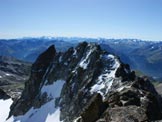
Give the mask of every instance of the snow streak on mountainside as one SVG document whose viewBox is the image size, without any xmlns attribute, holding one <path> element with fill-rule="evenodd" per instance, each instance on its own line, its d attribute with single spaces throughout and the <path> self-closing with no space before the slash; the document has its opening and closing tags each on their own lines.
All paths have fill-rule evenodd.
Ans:
<svg viewBox="0 0 162 122">
<path fill-rule="evenodd" d="M 88 43 L 84 42 L 79 44 L 76 48 L 69 48 L 67 52 L 64 53 L 60 52 L 56 52 L 54 45 L 51 46 L 37 58 L 36 62 L 32 65 L 31 76 L 28 82 L 26 82 L 24 90 L 21 97 L 12 104 L 10 113 L 9 118 L 7 122 L 17 121 L 24 122 L 31 122 L 35 121 L 44 122 L 73 122 L 71 121 L 80 122 L 95 122 L 100 121 L 100 119 L 104 122 L 113 122 L 118 120 L 125 121 L 134 120 L 141 121 L 145 121 L 161 119 L 162 111 L 161 103 L 162 103 L 161 97 L 159 96 L 151 83 L 146 79 L 136 77 L 134 71 L 131 71 L 128 64 L 123 64 L 118 57 L 101 49 L 100 46 L 94 43 Z"/>
<path fill-rule="evenodd" d="M 120 65 L 120 63 L 118 59 L 116 59 L 118 58 L 110 54 L 107 55 L 103 55 L 101 58 L 107 62 L 111 61 L 111 65 L 108 66 L 108 69 L 104 69 L 106 70 L 102 71 L 102 73 L 98 78 L 98 79 L 97 83 L 93 86 L 92 87 L 90 92 L 92 92 L 90 93 L 96 92 L 100 93 L 103 97 L 107 94 L 108 94 L 108 92 L 110 89 L 113 82 L 115 78 L 115 74 Z M 106 90 L 103 94 L 102 90 L 105 89 L 106 87 Z"/>
</svg>

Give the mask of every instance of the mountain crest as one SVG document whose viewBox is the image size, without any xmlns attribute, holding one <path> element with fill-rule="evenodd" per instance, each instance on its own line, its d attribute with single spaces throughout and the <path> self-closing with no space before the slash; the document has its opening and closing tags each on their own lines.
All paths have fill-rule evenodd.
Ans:
<svg viewBox="0 0 162 122">
<path fill-rule="evenodd" d="M 23 121 L 23 122 L 36 120 L 40 122 L 48 121 L 48 119 L 53 118 L 50 120 L 57 122 L 73 122 L 71 121 L 78 122 L 100 122 L 101 119 L 104 122 L 110 122 L 122 120 L 123 121 L 130 121 L 135 122 L 136 120 L 141 121 L 157 120 L 162 118 L 162 114 L 161 99 L 154 88 L 152 84 L 147 79 L 139 78 L 135 75 L 135 72 L 131 70 L 128 64 L 125 64 L 120 61 L 119 57 L 113 55 L 101 49 L 99 45 L 92 43 L 83 42 L 79 44 L 76 48 L 70 48 L 64 53 L 60 52 L 56 52 L 53 45 L 40 55 L 32 67 L 31 76 L 28 82 L 26 82 L 24 91 L 22 95 L 19 100 L 15 101 L 11 107 L 10 116 L 14 117 L 14 119 Z M 140 115 L 143 115 L 143 117 L 139 118 Z M 40 120 L 38 116 L 42 116 Z M 124 110 L 128 110 L 128 112 Z"/>
</svg>

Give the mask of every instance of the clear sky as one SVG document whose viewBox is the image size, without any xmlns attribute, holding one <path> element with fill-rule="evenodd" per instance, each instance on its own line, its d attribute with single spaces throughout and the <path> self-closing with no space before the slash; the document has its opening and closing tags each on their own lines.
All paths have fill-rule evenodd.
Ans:
<svg viewBox="0 0 162 122">
<path fill-rule="evenodd" d="M 117 38 L 135 38 L 147 40 L 162 40 L 162 0 L 0 0 L 0 38 L 13 38 L 20 37 L 43 36 L 65 36 L 94 37 Z"/>
</svg>

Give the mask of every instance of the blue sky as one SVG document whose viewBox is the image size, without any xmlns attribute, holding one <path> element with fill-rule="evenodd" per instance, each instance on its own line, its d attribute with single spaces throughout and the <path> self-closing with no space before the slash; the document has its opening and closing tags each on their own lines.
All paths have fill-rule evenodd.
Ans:
<svg viewBox="0 0 162 122">
<path fill-rule="evenodd" d="M 94 37 L 117 38 L 135 38 L 147 40 L 162 40 L 162 0 L 0 0 L 0 38 L 14 38 L 18 37 L 41 36 L 65 36 L 72 37 L 70 36 L 89 37 Z"/>
</svg>

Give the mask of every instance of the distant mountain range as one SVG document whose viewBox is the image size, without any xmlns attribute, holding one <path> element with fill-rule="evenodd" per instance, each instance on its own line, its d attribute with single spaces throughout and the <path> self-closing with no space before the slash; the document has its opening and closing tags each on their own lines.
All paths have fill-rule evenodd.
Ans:
<svg viewBox="0 0 162 122">
<path fill-rule="evenodd" d="M 0 40 L 0 51 L 1 49 L 0 55 L 5 56 L 12 56 L 22 60 L 27 61 L 34 62 L 36 58 L 42 52 L 47 49 L 50 45 L 55 44 L 57 52 L 58 51 L 65 51 L 69 48 L 71 47 L 75 47 L 78 43 L 84 41 L 91 42 L 95 42 L 101 45 L 102 48 L 114 54 L 119 56 L 124 63 L 126 63 L 130 64 L 131 68 L 135 70 L 139 71 L 146 75 L 152 76 L 156 79 L 161 80 L 162 78 L 162 71 L 161 73 L 162 65 L 162 42 L 146 41 L 144 41 L 136 39 L 105 39 L 99 38 L 101 39 L 83 38 L 76 38 L 78 37 L 72 38 L 68 38 L 64 37 L 54 38 L 40 37 L 42 38 L 29 38 L 15 39 L 11 39 L 7 40 L 3 39 Z"/>
<path fill-rule="evenodd" d="M 70 47 L 74 45 L 73 44 L 70 40 L 70 42 L 66 42 L 61 39 L 54 39 L 46 38 L 42 37 L 44 38 L 32 38 L 14 39 L 7 40 L 1 39 L 0 42 L 0 48 L 1 50 L 0 55 L 5 56 L 12 56 L 22 60 L 33 62 L 34 62 L 37 56 L 42 52 L 48 48 L 51 44 L 55 44 L 57 46 L 57 50 L 61 51 L 65 51 L 66 50 Z"/>
</svg>

